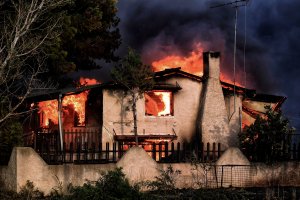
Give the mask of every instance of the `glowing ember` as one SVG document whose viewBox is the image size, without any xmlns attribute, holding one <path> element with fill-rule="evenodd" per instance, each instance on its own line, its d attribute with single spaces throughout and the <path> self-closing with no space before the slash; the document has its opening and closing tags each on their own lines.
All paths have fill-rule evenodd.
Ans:
<svg viewBox="0 0 300 200">
<path fill-rule="evenodd" d="M 64 119 L 69 116 L 68 115 L 68 107 L 73 108 L 76 113 L 77 113 L 78 121 L 78 126 L 84 126 L 85 124 L 85 103 L 87 99 L 88 91 L 73 95 L 64 96 L 62 104 L 63 108 L 63 119 Z M 42 117 L 41 124 L 42 127 L 48 127 L 50 123 L 50 121 L 54 124 L 58 124 L 58 104 L 57 100 L 48 100 L 50 101 L 46 101 L 40 102 L 38 103 L 39 109 L 39 113 L 42 113 Z"/>
<path fill-rule="evenodd" d="M 192 51 L 188 57 L 182 57 L 175 55 L 168 56 L 160 60 L 152 62 L 153 70 L 156 71 L 161 71 L 167 68 L 172 68 L 181 67 L 182 70 L 192 74 L 198 75 L 199 76 L 203 74 L 203 70 L 202 49 L 198 49 L 197 51 Z"/>
<path fill-rule="evenodd" d="M 145 103 L 146 115 L 159 116 L 165 116 L 172 115 L 171 104 L 171 96 L 172 96 L 171 92 L 165 91 L 152 91 L 154 92 L 149 92 L 145 93 L 145 99 L 146 99 Z"/>
<path fill-rule="evenodd" d="M 101 83 L 99 81 L 95 79 L 85 78 L 81 77 L 79 81 L 81 86 L 93 85 Z"/>
</svg>

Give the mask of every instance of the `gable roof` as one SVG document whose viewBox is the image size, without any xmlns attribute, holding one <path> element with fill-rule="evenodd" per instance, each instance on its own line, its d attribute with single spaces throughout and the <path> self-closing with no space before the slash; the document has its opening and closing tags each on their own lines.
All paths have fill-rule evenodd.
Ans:
<svg viewBox="0 0 300 200">
<path fill-rule="evenodd" d="M 35 91 L 30 94 L 27 99 L 34 99 L 40 101 L 53 99 L 57 98 L 59 94 L 66 95 L 77 94 L 87 90 L 93 89 L 114 88 L 120 88 L 120 85 L 114 82 L 110 81 L 110 82 L 100 84 L 84 86 L 80 87 L 72 87 L 60 89 L 54 89 Z M 268 102 L 273 103 L 277 103 L 276 108 L 279 108 L 286 99 L 286 97 L 267 94 L 256 94 L 256 90 L 252 89 L 247 89 L 247 88 L 235 85 L 226 82 L 220 81 L 224 92 L 233 93 L 234 87 L 236 92 L 236 93 L 245 95 L 246 98 L 253 101 Z M 205 78 L 183 71 L 182 71 L 180 67 L 172 68 L 161 71 L 155 72 L 154 77 L 156 81 L 164 80 L 173 77 L 183 77 L 191 79 L 200 82 L 204 82 Z M 182 89 L 176 82 L 176 85 L 162 83 L 157 83 L 154 87 L 154 89 L 164 89 L 176 91 Z"/>
<path fill-rule="evenodd" d="M 97 85 L 92 85 L 77 87 L 71 87 L 59 89 L 55 89 L 39 90 L 33 91 L 27 98 L 28 100 L 32 99 L 40 101 L 55 99 L 57 99 L 60 94 L 65 95 L 77 94 L 87 90 L 104 87 L 107 84 L 95 84 Z"/>
<path fill-rule="evenodd" d="M 246 98 L 253 101 L 257 101 L 273 103 L 277 103 L 276 109 L 277 108 L 279 108 L 286 99 L 286 98 L 287 97 L 268 94 L 257 94 L 255 89 L 249 89 L 247 88 L 222 81 L 220 81 L 222 86 L 223 92 L 232 93 L 235 89 L 235 92 L 239 94 L 243 94 Z M 162 71 L 155 72 L 155 80 L 162 80 L 167 79 L 173 77 L 184 77 L 201 82 L 203 82 L 206 78 L 202 77 L 183 71 L 182 71 L 180 67 L 176 67 L 178 68 L 172 68 L 166 69 Z"/>
<path fill-rule="evenodd" d="M 154 79 L 157 80 L 165 79 L 176 76 L 184 77 L 201 82 L 203 81 L 203 77 L 198 76 L 181 70 L 181 67 L 176 67 L 178 68 L 172 68 L 166 69 L 162 71 L 155 72 Z"/>
</svg>

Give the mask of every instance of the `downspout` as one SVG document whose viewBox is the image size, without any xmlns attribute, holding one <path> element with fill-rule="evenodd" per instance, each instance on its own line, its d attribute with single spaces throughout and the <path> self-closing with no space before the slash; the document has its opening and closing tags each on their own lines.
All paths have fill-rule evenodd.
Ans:
<svg viewBox="0 0 300 200">
<path fill-rule="evenodd" d="M 63 150 L 63 131 L 62 116 L 62 94 L 59 94 L 58 101 L 58 123 L 59 127 L 60 143 L 60 147 L 62 153 Z"/>
</svg>

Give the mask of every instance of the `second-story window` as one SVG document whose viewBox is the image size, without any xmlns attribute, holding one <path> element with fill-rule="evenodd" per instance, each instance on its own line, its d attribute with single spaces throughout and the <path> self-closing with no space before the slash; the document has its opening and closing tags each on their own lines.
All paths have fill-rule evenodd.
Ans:
<svg viewBox="0 0 300 200">
<path fill-rule="evenodd" d="M 145 115 L 150 116 L 173 116 L 173 95 L 171 91 L 159 90 L 153 90 L 155 91 L 150 91 L 145 93 Z"/>
</svg>

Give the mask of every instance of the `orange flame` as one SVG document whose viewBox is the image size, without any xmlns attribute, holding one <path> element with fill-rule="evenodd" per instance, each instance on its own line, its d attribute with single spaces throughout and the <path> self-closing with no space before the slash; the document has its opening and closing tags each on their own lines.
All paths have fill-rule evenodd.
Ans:
<svg viewBox="0 0 300 200">
<path fill-rule="evenodd" d="M 158 116 L 160 116 L 169 115 L 171 112 L 171 93 L 169 92 L 154 92 L 155 95 L 160 96 L 161 96 L 161 99 L 164 104 L 164 110 L 163 110 L 159 112 L 158 111 Z"/>
<path fill-rule="evenodd" d="M 57 100 L 49 100 L 47 101 L 39 102 L 38 105 L 39 109 L 39 113 L 42 113 L 41 126 L 43 127 L 47 127 L 50 125 L 50 121 L 54 124 L 58 124 L 58 105 Z"/>
<path fill-rule="evenodd" d="M 88 91 L 87 91 L 74 95 L 69 95 L 64 97 L 62 102 L 63 110 L 63 119 L 67 117 L 68 117 L 68 113 L 66 107 L 71 106 L 73 106 L 74 110 L 78 115 L 78 126 L 84 126 L 85 124 L 85 103 L 87 99 Z M 42 113 L 42 117 L 41 124 L 42 127 L 49 127 L 50 123 L 50 121 L 54 124 L 58 124 L 58 104 L 57 100 L 50 100 L 41 102 L 38 103 L 39 109 L 39 113 Z"/>
<path fill-rule="evenodd" d="M 172 68 L 181 67 L 182 70 L 192 74 L 198 75 L 199 76 L 203 74 L 203 66 L 202 55 L 200 52 L 204 51 L 201 49 L 199 49 L 195 51 L 192 51 L 188 57 L 183 57 L 176 55 L 174 55 L 168 56 L 160 60 L 152 62 L 153 70 L 156 71 L 161 71 L 167 68 Z"/>
<path fill-rule="evenodd" d="M 63 105 L 63 119 L 67 117 L 68 117 L 69 113 L 67 107 L 74 109 L 77 115 L 78 121 L 76 125 L 80 126 L 84 126 L 85 124 L 85 103 L 87 100 L 87 98 L 89 91 L 85 91 L 83 92 L 78 94 L 72 95 L 68 95 L 63 98 L 62 107 Z M 49 127 L 51 121 L 54 125 L 58 124 L 58 104 L 57 100 L 49 100 L 47 101 L 40 102 L 38 103 L 39 109 L 39 113 L 43 114 L 42 115 L 41 124 L 42 127 Z M 99 81 L 95 79 L 85 78 L 81 77 L 79 81 L 81 86 L 92 85 L 99 84 L 100 82 Z"/>
<path fill-rule="evenodd" d="M 203 49 L 200 44 L 196 44 L 196 50 L 192 51 L 187 57 L 175 55 L 166 56 L 165 58 L 152 62 L 153 70 L 156 71 L 161 71 L 168 68 L 174 68 L 181 67 L 181 70 L 198 76 L 202 76 L 203 74 L 203 56 L 202 58 Z M 220 76 L 220 80 L 233 85 L 235 83 L 229 78 L 228 78 L 226 74 L 221 73 Z M 236 80 L 235 85 L 243 87 L 243 84 L 239 84 Z"/>
<path fill-rule="evenodd" d="M 227 77 L 227 76 L 221 73 L 220 76 L 220 80 L 227 83 L 234 85 L 235 84 L 237 86 L 244 87 L 243 84 L 238 83 L 240 82 L 235 81 L 235 82 L 228 78 Z"/>
<path fill-rule="evenodd" d="M 170 115 L 172 114 L 171 101 L 172 96 L 171 92 L 163 91 L 152 91 L 154 92 L 149 92 L 145 93 L 146 105 L 145 103 L 146 113 L 147 115 L 158 116 L 165 116 Z"/>
<path fill-rule="evenodd" d="M 87 91 L 74 95 L 70 95 L 63 98 L 63 100 L 62 105 L 65 106 L 72 105 L 74 106 L 74 110 L 78 115 L 78 120 L 79 126 L 84 126 L 85 124 L 85 103 L 87 99 L 88 91 Z"/>
<path fill-rule="evenodd" d="M 79 80 L 79 82 L 81 86 L 94 85 L 101 83 L 101 82 L 95 79 L 85 78 L 81 77 Z"/>
</svg>

